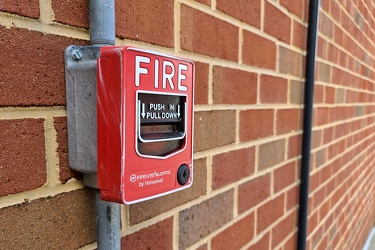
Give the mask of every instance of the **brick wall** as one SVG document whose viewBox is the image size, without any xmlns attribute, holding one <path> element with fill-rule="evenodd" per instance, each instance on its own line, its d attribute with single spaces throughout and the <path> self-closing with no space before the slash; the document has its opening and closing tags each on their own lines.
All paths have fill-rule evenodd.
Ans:
<svg viewBox="0 0 375 250">
<path fill-rule="evenodd" d="M 196 62 L 194 168 L 194 184 L 190 189 L 145 202 L 121 208 L 122 228 L 122 245 L 124 249 L 261 249 L 296 249 L 298 194 L 303 108 L 304 71 L 306 48 L 308 1 L 292 0 L 199 0 L 116 0 L 116 45 L 131 45 L 189 58 Z M 0 239 L 0 249 L 65 249 L 96 249 L 94 198 L 92 190 L 83 187 L 80 174 L 69 170 L 68 162 L 63 53 L 69 44 L 88 45 L 88 0 L 59 1 L 19 0 L 0 0 Z M 310 184 L 307 249 L 361 249 L 375 220 L 375 6 L 371 0 L 321 0 L 318 42 Z"/>
<path fill-rule="evenodd" d="M 375 4 L 370 1 L 322 1 L 321 6 L 319 28 L 317 69 L 316 76 L 316 88 L 314 116 L 314 133 L 312 157 L 310 195 L 308 238 L 309 249 L 361 249 L 374 222 L 375 158 L 374 134 L 375 130 L 375 91 L 375 68 L 374 26 L 375 16 Z"/>
</svg>

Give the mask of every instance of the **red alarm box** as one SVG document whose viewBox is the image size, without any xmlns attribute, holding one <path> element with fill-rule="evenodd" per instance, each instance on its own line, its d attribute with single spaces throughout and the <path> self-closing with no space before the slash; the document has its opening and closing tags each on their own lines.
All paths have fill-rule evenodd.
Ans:
<svg viewBox="0 0 375 250">
<path fill-rule="evenodd" d="M 193 181 L 193 112 L 194 62 L 188 60 L 155 52 L 132 47 L 122 47 L 112 46 L 101 48 L 97 66 L 97 146 L 98 168 L 98 183 L 101 199 L 121 203 L 130 204 L 161 196 L 190 187 Z"/>
</svg>

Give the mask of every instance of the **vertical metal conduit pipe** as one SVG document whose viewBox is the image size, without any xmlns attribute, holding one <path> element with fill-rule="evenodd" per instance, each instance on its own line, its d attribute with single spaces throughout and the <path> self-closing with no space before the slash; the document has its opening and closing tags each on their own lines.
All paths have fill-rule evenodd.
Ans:
<svg viewBox="0 0 375 250">
<path fill-rule="evenodd" d="M 121 246 L 120 241 L 120 204 L 100 200 L 99 190 L 96 190 L 95 198 L 96 200 L 96 213 L 97 235 L 97 250 L 104 250 L 109 249 L 114 250 L 120 250 Z M 104 45 L 115 45 L 115 5 L 114 0 L 90 0 L 89 3 L 90 37 L 90 43 L 93 45 L 103 46 Z"/>
<path fill-rule="evenodd" d="M 320 0 L 310 0 L 309 11 L 307 47 L 306 67 L 305 76 L 304 109 L 303 131 L 302 142 L 302 150 L 301 173 L 300 185 L 299 202 L 298 232 L 297 239 L 297 250 L 305 250 L 306 248 L 307 227 L 308 207 L 309 184 L 310 168 L 310 160 L 312 125 L 313 104 L 314 92 L 314 84 L 315 68 L 316 54 L 317 34 L 318 20 L 319 6 Z"/>
<path fill-rule="evenodd" d="M 94 45 L 115 45 L 115 5 L 114 0 L 89 0 L 89 10 L 90 32 L 90 43 Z"/>
</svg>

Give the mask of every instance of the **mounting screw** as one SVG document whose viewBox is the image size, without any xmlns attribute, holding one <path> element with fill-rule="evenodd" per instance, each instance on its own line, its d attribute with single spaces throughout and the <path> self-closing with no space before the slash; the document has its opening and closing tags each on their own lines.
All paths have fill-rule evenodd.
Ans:
<svg viewBox="0 0 375 250">
<path fill-rule="evenodd" d="M 72 56 L 75 61 L 78 61 L 82 59 L 82 52 L 80 50 L 76 49 L 74 49 L 72 53 Z"/>
<path fill-rule="evenodd" d="M 189 169 L 186 164 L 182 164 L 179 168 L 177 174 L 177 180 L 178 182 L 181 186 L 186 184 L 189 179 L 190 175 L 190 173 Z"/>
</svg>

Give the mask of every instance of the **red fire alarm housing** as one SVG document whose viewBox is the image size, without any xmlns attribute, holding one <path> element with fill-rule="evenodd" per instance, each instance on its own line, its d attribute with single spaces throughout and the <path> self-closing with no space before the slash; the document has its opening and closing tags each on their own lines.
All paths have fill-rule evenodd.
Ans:
<svg viewBox="0 0 375 250">
<path fill-rule="evenodd" d="M 97 73 L 97 134 L 98 166 L 98 186 L 102 199 L 121 203 L 130 204 L 160 196 L 187 188 L 192 185 L 193 177 L 193 95 L 194 65 L 192 61 L 133 47 L 113 47 L 101 47 Z"/>
</svg>

